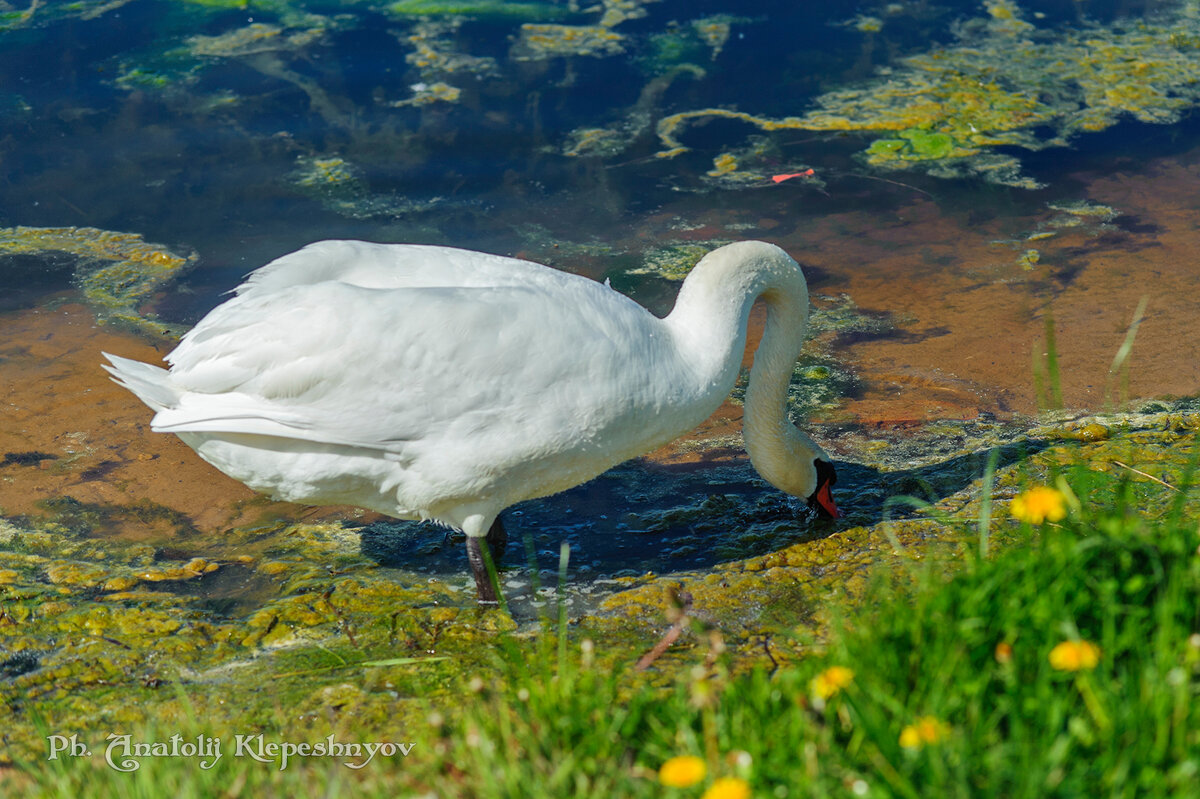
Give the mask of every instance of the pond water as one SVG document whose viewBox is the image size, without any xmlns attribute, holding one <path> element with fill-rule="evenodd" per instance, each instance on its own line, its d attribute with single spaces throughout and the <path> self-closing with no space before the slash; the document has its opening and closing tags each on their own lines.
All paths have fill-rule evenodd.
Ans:
<svg viewBox="0 0 1200 799">
<path fill-rule="evenodd" d="M 268 517 L 329 518 L 330 513 L 267 503 L 213 471 L 173 439 L 148 432 L 148 411 L 99 372 L 100 349 L 154 362 L 252 268 L 319 238 L 445 244 L 525 257 L 604 280 L 661 314 L 669 310 L 680 279 L 703 252 L 735 239 L 760 238 L 782 245 L 804 265 L 814 297 L 813 340 L 794 378 L 796 414 L 842 463 L 838 497 L 853 525 L 878 518 L 885 497 L 921 485 L 957 491 L 982 467 L 971 449 L 1010 440 L 1041 405 L 1096 411 L 1139 397 L 1195 394 L 1200 385 L 1196 252 L 1200 250 L 1200 86 L 1200 10 L 1195 2 L 770 2 L 643 0 L 499 2 L 263 0 L 0 2 L 0 392 L 0 514 L 62 519 L 65 507 L 94 534 L 162 541 L 185 529 L 188 555 L 203 551 L 203 535 Z M 827 534 L 835 527 L 813 527 L 762 486 L 739 453 L 736 397 L 688 441 L 554 499 L 517 509 L 508 526 L 523 526 L 548 577 L 562 539 L 571 542 L 573 573 L 582 581 L 701 567 Z M 363 551 L 383 565 L 466 578 L 458 542 L 342 509 L 332 515 L 364 526 Z M 1121 370 L 1111 368 L 1143 299 L 1135 343 Z M 506 563 L 525 563 L 519 534 Z"/>
</svg>

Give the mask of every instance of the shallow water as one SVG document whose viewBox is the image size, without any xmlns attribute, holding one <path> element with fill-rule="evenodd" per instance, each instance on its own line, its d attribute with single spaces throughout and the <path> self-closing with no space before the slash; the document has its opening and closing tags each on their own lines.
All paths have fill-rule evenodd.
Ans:
<svg viewBox="0 0 1200 799">
<path fill-rule="evenodd" d="M 1096 411 L 1129 398 L 1195 394 L 1200 384 L 1197 283 L 1200 98 L 1181 76 L 1200 63 L 1200 17 L 1190 5 L 1160 2 L 939 4 L 652 2 L 487 4 L 465 14 L 440 13 L 438 4 L 356 2 L 200 3 L 135 0 L 124 3 L 47 3 L 0 16 L 0 223 L 9 232 L 0 248 L 0 453 L 0 513 L 72 521 L 98 535 L 165 543 L 201 555 L 206 535 L 267 518 L 341 518 L 363 527 L 363 553 L 384 566 L 466 581 L 458 541 L 344 509 L 317 511 L 264 502 L 207 467 L 175 440 L 148 432 L 149 412 L 98 371 L 100 349 L 153 361 L 170 348 L 170 338 L 137 323 L 153 316 L 169 331 L 193 324 L 251 269 L 320 237 L 449 244 L 527 257 L 601 279 L 662 314 L 697 254 L 732 239 L 761 238 L 783 245 L 806 267 L 814 297 L 814 338 L 795 380 L 796 412 L 840 461 L 839 499 L 855 524 L 878 517 L 886 496 L 930 484 L 922 455 L 960 461 L 933 482 L 943 497 L 983 469 L 968 453 L 1016 438 L 1042 403 Z M 552 582 L 561 540 L 571 543 L 572 578 L 582 586 L 637 574 L 703 568 L 826 535 L 837 527 L 813 527 L 758 481 L 736 449 L 740 406 L 728 404 L 690 440 L 570 492 L 511 512 L 508 563 L 515 593 L 530 583 L 523 537 L 530 534 L 544 583 Z M 944 76 L 931 111 L 880 100 L 937 47 L 948 61 L 969 49 L 980 73 Z M 103 230 L 134 234 L 122 256 L 145 285 L 123 296 L 127 272 L 101 303 L 106 254 L 87 249 Z M 1102 97 L 1075 79 L 1047 77 L 1036 59 L 1080 57 L 1083 38 L 1116 47 L 1091 46 L 1094 70 L 1113 73 Z M 1041 404 L 1031 362 L 1045 362 L 1047 320 L 1055 328 L 1061 399 L 1043 378 Z M 1124 380 L 1108 373 L 1141 299 L 1148 301 Z M 840 128 L 814 118 L 816 108 L 839 108 Z M 81 235 L 35 233 L 17 228 L 95 228 Z M 709 108 L 665 133 L 661 120 Z M 1144 20 L 1148 32 L 1135 41 L 1122 19 Z M 864 99 L 836 107 L 840 91 L 859 88 Z M 180 268 L 156 273 L 169 256 Z"/>
</svg>

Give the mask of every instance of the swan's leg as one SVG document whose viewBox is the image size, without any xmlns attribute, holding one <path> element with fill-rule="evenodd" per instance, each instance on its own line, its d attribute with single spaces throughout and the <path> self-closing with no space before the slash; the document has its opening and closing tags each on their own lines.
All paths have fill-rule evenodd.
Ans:
<svg viewBox="0 0 1200 799">
<path fill-rule="evenodd" d="M 491 549 L 494 563 L 498 563 L 506 549 L 508 538 L 506 530 L 502 522 L 500 517 L 497 517 L 492 524 L 485 538 L 486 541 Z"/>
<path fill-rule="evenodd" d="M 508 536 L 500 519 L 496 518 L 485 537 L 467 536 L 467 550 L 468 558 L 476 584 L 479 604 L 498 605 L 498 599 L 488 573 L 482 550 L 483 546 L 487 545 L 493 564 L 497 564 L 506 547 Z"/>
<path fill-rule="evenodd" d="M 483 538 L 468 536 L 466 541 L 468 558 L 477 588 L 477 599 L 480 604 L 493 605 L 498 605 L 496 593 L 489 577 L 483 555 L 481 550 L 484 545 Z"/>
</svg>

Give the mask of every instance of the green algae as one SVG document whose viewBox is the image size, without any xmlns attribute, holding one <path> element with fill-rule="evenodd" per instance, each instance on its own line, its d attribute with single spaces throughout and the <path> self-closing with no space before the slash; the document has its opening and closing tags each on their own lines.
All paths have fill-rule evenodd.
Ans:
<svg viewBox="0 0 1200 799">
<path fill-rule="evenodd" d="M 72 2 L 39 2 L 39 0 L 31 0 L 25 9 L 12 9 L 10 3 L 4 3 L 0 8 L 0 33 L 26 28 L 44 27 L 68 19 L 89 20 L 119 9 L 132 0 L 76 0 Z"/>
<path fill-rule="evenodd" d="M 569 132 L 561 149 L 563 155 L 570 157 L 611 157 L 626 151 L 639 139 L 649 133 L 659 113 L 658 108 L 663 96 L 678 77 L 704 78 L 706 71 L 695 64 L 684 63 L 673 66 L 650 80 L 642 87 L 637 101 L 619 119 L 601 127 L 588 125 L 577 128 Z"/>
<path fill-rule="evenodd" d="M 671 22 L 664 31 L 650 34 L 635 55 L 634 61 L 646 74 L 661 75 L 683 66 L 715 61 L 719 56 L 730 36 L 733 24 L 749 21 L 729 15 L 723 14 L 693 20 L 687 23 Z"/>
<path fill-rule="evenodd" d="M 866 151 L 868 163 L 879 164 L 896 159 L 905 160 L 930 160 L 943 159 L 956 153 L 956 141 L 948 134 L 917 129 L 902 130 L 897 134 L 897 138 L 876 140 Z"/>
<path fill-rule="evenodd" d="M 315 199 L 330 210 L 352 219 L 401 218 L 433 210 L 441 204 L 441 198 L 417 199 L 405 197 L 390 193 L 380 193 L 372 191 L 361 168 L 338 155 L 304 155 L 297 157 L 295 169 L 287 176 L 288 183 L 302 194 Z M 409 101 L 419 103 L 424 101 Z"/>
<path fill-rule="evenodd" d="M 194 35 L 187 40 L 187 46 L 193 55 L 202 57 L 223 58 L 240 58 L 266 53 L 300 50 L 319 40 L 326 30 L 324 25 L 319 24 L 310 28 L 288 31 L 279 26 L 266 23 L 257 22 L 213 36 Z"/>
<path fill-rule="evenodd" d="M 885 69 L 871 82 L 830 91 L 815 99 L 813 109 L 802 115 L 774 118 L 719 107 L 667 115 L 657 123 L 663 158 L 687 151 L 679 136 L 694 121 L 721 117 L 740 120 L 766 131 L 797 130 L 864 133 L 878 136 L 862 154 L 869 165 L 886 169 L 919 169 L 938 177 L 978 176 L 992 183 L 1036 189 L 1039 183 L 1021 174 L 1019 160 L 995 148 L 1016 147 L 1033 150 L 1067 145 L 1077 134 L 1105 130 L 1125 117 L 1152 124 L 1171 124 L 1200 102 L 1200 84 L 1194 77 L 1200 67 L 1200 50 L 1188 44 L 1197 34 L 1200 18 L 1193 3 L 1184 3 L 1178 11 L 1147 20 L 1087 23 L 1076 29 L 1043 29 L 1025 20 L 1016 3 L 988 2 L 988 18 L 961 25 L 957 44 L 908 57 Z"/>
<path fill-rule="evenodd" d="M 1023 272 L 1037 269 L 1055 249 L 1058 237 L 1065 232 L 1071 232 L 1089 237 L 1096 237 L 1117 230 L 1113 222 L 1121 213 L 1110 206 L 1083 200 L 1075 200 L 1047 203 L 1048 214 L 1039 220 L 1033 229 L 1020 232 L 1011 238 L 993 241 L 994 245 L 1007 246 L 1017 253 L 1014 262 Z M 1028 246 L 1035 242 L 1040 242 L 1037 248 Z"/>
<path fill-rule="evenodd" d="M 44 228 L 19 226 L 0 230 L 0 255 L 42 255 L 48 253 L 65 253 L 77 258 L 74 281 L 101 321 L 123 323 L 138 329 L 159 334 L 175 334 L 181 331 L 139 312 L 139 306 L 194 264 L 197 256 L 193 253 L 179 255 L 162 246 L 145 242 L 141 235 L 109 231 L 86 227 L 66 227 Z"/>
<path fill-rule="evenodd" d="M 519 38 L 512 50 L 511 58 L 518 61 L 533 61 L 572 56 L 604 57 L 624 53 L 623 36 L 604 25 L 567 25 L 544 23 L 527 23 L 521 26 Z"/>
<path fill-rule="evenodd" d="M 572 14 L 567 7 L 550 3 L 509 2 L 505 0 L 402 0 L 385 4 L 384 11 L 394 15 L 408 17 L 464 16 L 485 19 L 534 21 L 560 20 Z"/>
<path fill-rule="evenodd" d="M 0 702 L 11 708 L 37 708 L 40 716 L 71 727 L 164 718 L 153 702 L 130 711 L 130 700 L 147 694 L 146 683 L 176 685 L 192 696 L 222 696 L 220 717 L 244 720 L 285 701 L 289 707 L 331 705 L 346 699 L 322 683 L 313 688 L 309 675 L 318 674 L 332 680 L 363 671 L 353 664 L 387 660 L 399 652 L 427 655 L 430 650 L 446 650 L 473 664 L 486 655 L 478 643 L 512 627 L 511 620 L 497 624 L 449 604 L 456 596 L 423 579 L 411 588 L 379 574 L 379 569 L 357 554 L 357 536 L 336 525 L 301 525 L 234 532 L 223 544 L 241 552 L 227 559 L 219 545 L 194 558 L 166 557 L 167 549 L 110 538 L 74 538 L 0 522 L 0 599 L 0 661 L 8 664 L 0 681 Z M 205 599 L 205 585 L 226 569 L 252 566 L 269 558 L 279 566 L 249 612 L 232 617 L 215 610 Z M 254 686 L 271 674 L 292 674 L 271 698 L 256 699 Z M 415 688 L 407 695 L 435 695 L 446 690 L 446 679 L 440 685 Z M 25 727 L 10 739 L 35 743 L 34 729 Z"/>
<path fill-rule="evenodd" d="M 669 242 L 649 249 L 643 256 L 643 264 L 626 270 L 626 274 L 635 275 L 654 275 L 670 281 L 682 281 L 702 258 L 715 248 L 728 244 L 729 240 L 715 239 L 702 242 L 687 241 Z"/>
<path fill-rule="evenodd" d="M 500 75 L 496 60 L 491 57 L 475 56 L 459 51 L 455 39 L 462 25 L 462 20 L 458 18 L 422 20 L 413 25 L 407 32 L 394 32 L 402 41 L 412 47 L 413 51 L 405 56 L 406 62 L 416 68 L 424 81 L 435 82 L 448 75 L 472 75 L 476 77 L 495 77 Z"/>
</svg>

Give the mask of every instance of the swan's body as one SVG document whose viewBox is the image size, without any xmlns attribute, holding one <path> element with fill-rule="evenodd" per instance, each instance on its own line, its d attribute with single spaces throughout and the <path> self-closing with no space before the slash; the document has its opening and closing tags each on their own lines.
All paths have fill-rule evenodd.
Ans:
<svg viewBox="0 0 1200 799">
<path fill-rule="evenodd" d="M 828 492 L 833 468 L 818 486 L 817 461 L 829 458 L 786 419 L 786 390 L 807 324 L 808 292 L 798 264 L 780 249 L 758 241 L 732 244 L 707 254 L 684 282 L 674 311 L 662 320 L 606 285 L 526 261 L 443 247 L 327 241 L 307 246 L 252 273 L 234 297 L 208 314 L 167 357 L 171 371 L 108 355 L 114 377 L 156 411 L 151 429 L 176 434 L 212 465 L 258 491 L 295 503 L 356 505 L 404 519 L 431 519 L 464 531 L 470 543 L 488 533 L 501 510 L 515 503 L 565 490 L 690 431 L 720 406 L 738 375 L 751 305 L 761 295 L 768 301 L 768 321 L 747 389 L 744 435 L 753 464 L 766 479 L 789 494 L 812 498 L 828 514 L 838 514 Z"/>
</svg>

